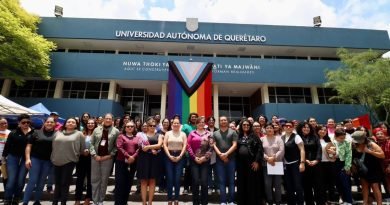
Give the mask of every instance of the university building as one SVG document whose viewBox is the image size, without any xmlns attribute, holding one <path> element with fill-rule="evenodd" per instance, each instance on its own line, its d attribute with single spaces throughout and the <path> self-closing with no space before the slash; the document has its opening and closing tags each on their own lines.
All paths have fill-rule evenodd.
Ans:
<svg viewBox="0 0 390 205">
<path fill-rule="evenodd" d="M 331 117 L 339 121 L 348 117 L 355 117 L 365 113 L 363 106 L 344 104 L 328 99 L 336 94 L 332 89 L 324 88 L 325 71 L 339 68 L 341 64 L 336 54 L 338 48 L 346 48 L 356 51 L 365 51 L 371 49 L 384 53 L 390 50 L 390 41 L 387 31 L 376 30 L 314 27 L 211 23 L 203 23 L 191 18 L 181 22 L 132 20 L 65 18 L 42 18 L 38 33 L 57 44 L 57 50 L 52 53 L 51 74 L 52 79 L 48 81 L 35 78 L 28 79 L 23 87 L 16 87 L 15 82 L 0 76 L 0 84 L 1 94 L 27 107 L 41 102 L 52 111 L 58 111 L 62 117 L 79 116 L 85 111 L 96 117 L 109 111 L 120 116 L 127 112 L 134 116 L 148 116 L 158 112 L 163 116 L 167 113 L 168 73 L 168 61 L 180 61 L 209 62 L 213 63 L 212 80 L 213 110 L 215 116 L 226 115 L 234 120 L 246 116 L 257 116 L 262 113 L 269 117 L 274 114 L 285 118 L 302 120 L 313 115 L 320 123 Z"/>
</svg>

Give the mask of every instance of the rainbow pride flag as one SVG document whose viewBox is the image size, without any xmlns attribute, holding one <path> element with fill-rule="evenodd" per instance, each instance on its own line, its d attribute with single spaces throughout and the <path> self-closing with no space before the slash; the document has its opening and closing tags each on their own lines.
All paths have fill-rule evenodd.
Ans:
<svg viewBox="0 0 390 205">
<path fill-rule="evenodd" d="M 170 61 L 169 62 L 168 93 L 168 118 L 171 119 L 177 113 L 181 118 L 182 123 L 186 123 L 190 112 L 195 112 L 199 114 L 197 115 L 207 117 L 211 115 L 212 113 L 212 63 L 200 62 L 171 61 Z"/>
</svg>

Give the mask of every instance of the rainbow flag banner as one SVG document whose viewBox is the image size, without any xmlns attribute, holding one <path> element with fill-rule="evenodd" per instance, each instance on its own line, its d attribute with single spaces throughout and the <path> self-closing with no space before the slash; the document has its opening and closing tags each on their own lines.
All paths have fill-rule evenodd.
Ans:
<svg viewBox="0 0 390 205">
<path fill-rule="evenodd" d="M 190 112 L 195 112 L 202 116 L 209 117 L 212 113 L 212 63 L 200 62 L 171 61 L 169 62 L 168 93 L 168 118 L 172 118 L 176 114 L 180 115 L 182 123 L 186 123 Z"/>
</svg>

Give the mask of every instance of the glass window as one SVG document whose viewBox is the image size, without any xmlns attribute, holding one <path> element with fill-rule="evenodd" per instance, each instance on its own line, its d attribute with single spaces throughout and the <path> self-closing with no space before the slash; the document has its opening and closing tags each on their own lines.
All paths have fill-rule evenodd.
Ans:
<svg viewBox="0 0 390 205">
<path fill-rule="evenodd" d="M 100 97 L 100 92 L 98 91 L 87 91 L 85 94 L 85 99 L 99 99 Z"/>
<path fill-rule="evenodd" d="M 303 89 L 299 87 L 291 87 L 290 90 L 290 94 L 293 95 L 303 95 Z"/>
<path fill-rule="evenodd" d="M 227 103 L 228 105 L 229 101 L 229 97 L 224 97 L 220 96 L 218 102 L 219 100 L 220 105 L 222 103 Z"/>
<path fill-rule="evenodd" d="M 230 104 L 242 104 L 242 97 L 230 97 Z"/>
<path fill-rule="evenodd" d="M 219 114 L 220 116 L 224 115 L 228 117 L 230 119 L 241 119 L 242 116 L 249 116 L 250 114 L 250 109 L 249 98 L 247 97 L 234 97 L 220 96 L 219 99 Z M 226 100 L 230 98 L 230 101 Z M 220 99 L 224 100 L 226 101 L 220 101 L 222 100 Z"/>
<path fill-rule="evenodd" d="M 23 86 L 17 86 L 14 80 L 13 82 L 12 80 L 10 92 L 10 97 L 27 97 L 46 98 L 50 98 L 54 96 L 55 84 L 55 81 L 35 80 L 26 80 Z M 51 86 L 51 84 L 54 84 L 54 86 Z"/>
<path fill-rule="evenodd" d="M 133 96 L 144 96 L 145 94 L 145 90 L 143 89 L 134 89 L 133 94 Z"/>
<path fill-rule="evenodd" d="M 292 96 L 291 98 L 291 102 L 294 103 L 305 103 L 306 101 L 305 102 L 305 97 L 297 96 Z"/>
<path fill-rule="evenodd" d="M 322 104 L 339 104 L 341 103 L 340 100 L 336 99 L 332 100 L 329 99 L 331 98 L 338 95 L 336 90 L 332 88 L 317 88 L 318 95 L 319 99 L 319 103 Z"/>
<path fill-rule="evenodd" d="M 289 95 L 290 93 L 289 92 L 289 88 L 287 87 L 276 87 L 276 95 Z"/>
<path fill-rule="evenodd" d="M 87 90 L 92 91 L 100 91 L 101 89 L 101 83 L 93 82 L 87 82 Z"/>
<path fill-rule="evenodd" d="M 66 81 L 68 82 L 64 82 L 63 91 L 63 98 L 67 98 L 98 99 L 107 99 L 108 97 L 108 89 L 106 90 L 103 89 L 104 85 L 108 84 L 109 85 L 108 83 L 95 82 L 90 82 L 70 81 Z"/>
<path fill-rule="evenodd" d="M 72 85 L 72 90 L 85 90 L 86 88 L 86 82 L 73 82 Z"/>
<path fill-rule="evenodd" d="M 312 103 L 311 97 L 311 93 L 310 88 L 298 87 L 269 87 L 268 89 L 269 93 L 269 97 L 270 103 Z"/>
</svg>

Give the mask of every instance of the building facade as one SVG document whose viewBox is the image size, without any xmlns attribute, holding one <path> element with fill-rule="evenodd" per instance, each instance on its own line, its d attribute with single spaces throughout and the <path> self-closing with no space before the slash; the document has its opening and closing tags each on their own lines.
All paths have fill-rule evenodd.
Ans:
<svg viewBox="0 0 390 205">
<path fill-rule="evenodd" d="M 48 81 L 34 78 L 28 79 L 23 87 L 17 87 L 13 81 L 0 77 L 1 94 L 28 107 L 40 101 L 51 110 L 58 111 L 63 117 L 78 116 L 87 111 L 96 117 L 110 111 L 117 116 L 127 112 L 134 116 L 145 117 L 157 112 L 165 116 L 167 107 L 168 61 L 197 61 L 213 63 L 213 84 L 212 88 L 214 116 L 225 115 L 236 120 L 244 116 L 257 116 L 262 113 L 269 117 L 276 115 L 290 119 L 305 119 L 310 116 L 316 117 L 319 122 L 325 122 L 327 118 L 335 118 L 337 122 L 343 119 L 358 116 L 365 112 L 362 106 L 343 104 L 328 99 L 337 93 L 323 86 L 326 71 L 342 66 L 336 54 L 338 48 L 347 48 L 356 51 L 364 51 L 371 49 L 384 53 L 390 50 L 389 36 L 386 31 L 374 30 L 310 27 L 211 23 L 198 23 L 196 19 L 188 19 L 184 22 L 102 19 L 62 18 L 49 18 L 43 18 L 39 28 L 40 34 L 57 44 L 58 49 L 52 53 L 51 75 L 52 79 Z"/>
</svg>

